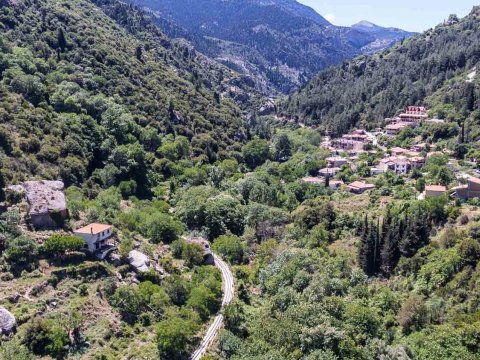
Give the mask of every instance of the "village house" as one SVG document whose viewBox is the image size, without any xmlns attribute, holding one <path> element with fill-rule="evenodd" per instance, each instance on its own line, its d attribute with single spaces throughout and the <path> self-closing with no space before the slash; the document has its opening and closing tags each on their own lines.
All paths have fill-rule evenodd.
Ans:
<svg viewBox="0 0 480 360">
<path fill-rule="evenodd" d="M 425 165 L 425 158 L 420 156 L 416 157 L 413 157 L 409 159 L 412 168 L 420 169 L 421 168 Z"/>
<path fill-rule="evenodd" d="M 421 144 L 416 144 L 412 146 L 411 151 L 421 152 L 427 149 L 427 144 L 425 143 L 419 143 Z"/>
<path fill-rule="evenodd" d="M 445 186 L 437 185 L 427 185 L 425 188 L 425 198 L 429 198 L 438 197 L 445 195 L 447 191 L 447 189 Z"/>
<path fill-rule="evenodd" d="M 85 246 L 89 252 L 93 253 L 103 249 L 108 245 L 107 241 L 113 234 L 113 227 L 110 225 L 93 223 L 81 228 L 74 231 L 74 234 L 84 239 L 86 243 Z"/>
<path fill-rule="evenodd" d="M 362 194 L 367 191 L 375 188 L 375 185 L 364 182 L 358 181 L 356 181 L 348 185 L 348 191 L 355 194 Z"/>
<path fill-rule="evenodd" d="M 374 176 L 382 174 L 385 172 L 384 170 L 379 168 L 380 167 L 372 167 L 371 169 L 370 167 L 370 172 L 371 176 Z"/>
<path fill-rule="evenodd" d="M 480 179 L 478 178 L 472 177 L 468 179 L 467 180 L 467 184 L 453 188 L 454 192 L 454 196 L 458 198 L 463 200 L 467 200 L 473 198 L 480 198 Z"/>
<path fill-rule="evenodd" d="M 399 175 L 406 175 L 410 171 L 412 166 L 410 160 L 403 156 L 401 157 L 389 157 L 381 160 L 379 164 L 378 168 L 384 172 L 392 171 Z"/>
<path fill-rule="evenodd" d="M 363 150 L 364 146 L 364 143 L 360 141 L 353 140 L 341 138 L 339 139 L 333 139 L 331 142 L 331 146 L 333 149 L 340 150 L 348 151 L 349 150 L 357 150 L 355 151 Z"/>
<path fill-rule="evenodd" d="M 348 164 L 348 160 L 346 158 L 340 157 L 330 157 L 325 160 L 328 162 L 328 167 L 331 168 L 340 168 L 344 165 Z"/>
<path fill-rule="evenodd" d="M 409 126 L 411 126 L 407 123 L 394 123 L 396 124 L 391 124 L 386 126 L 385 129 L 385 133 L 390 136 L 394 136 L 399 134 L 403 129 Z"/>
<path fill-rule="evenodd" d="M 319 170 L 319 175 L 323 177 L 333 177 L 337 175 L 341 170 L 342 169 L 337 167 L 335 168 L 324 168 Z"/>
<path fill-rule="evenodd" d="M 372 140 L 365 130 L 361 129 L 359 129 L 347 134 L 343 135 L 342 138 L 348 140 L 359 142 L 363 144 L 372 142 Z"/>
<path fill-rule="evenodd" d="M 396 157 L 399 156 L 404 155 L 408 150 L 403 148 L 397 147 L 395 147 L 391 149 L 390 150 L 391 155 Z"/>
<path fill-rule="evenodd" d="M 408 150 L 402 155 L 404 155 L 410 158 L 417 157 L 421 157 L 421 153 L 416 151 Z"/>
<path fill-rule="evenodd" d="M 52 181 L 42 180 L 40 181 L 28 181 L 21 184 L 7 187 L 6 191 L 15 193 L 26 198 L 29 206 L 28 212 L 29 218 L 29 223 L 36 229 L 44 229 L 61 227 L 64 221 L 68 216 L 67 206 L 64 191 L 64 183 L 60 181 Z"/>
<path fill-rule="evenodd" d="M 428 115 L 427 110 L 425 107 L 415 106 L 408 106 L 404 113 L 402 113 L 398 116 L 399 122 L 410 123 L 418 123 L 424 121 L 428 119 Z"/>
<path fill-rule="evenodd" d="M 317 177 L 306 177 L 302 179 L 303 182 L 316 185 L 325 185 L 325 179 Z"/>
</svg>

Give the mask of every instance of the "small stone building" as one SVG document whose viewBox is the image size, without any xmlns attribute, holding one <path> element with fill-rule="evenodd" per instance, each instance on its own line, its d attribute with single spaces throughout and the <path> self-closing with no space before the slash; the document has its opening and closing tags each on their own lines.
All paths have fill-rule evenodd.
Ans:
<svg viewBox="0 0 480 360">
<path fill-rule="evenodd" d="M 463 200 L 467 200 L 473 198 L 480 198 L 480 179 L 472 177 L 467 180 L 467 184 L 454 188 L 455 194 L 456 197 Z"/>
<path fill-rule="evenodd" d="M 367 191 L 374 189 L 375 189 L 375 185 L 364 182 L 358 181 L 356 181 L 348 185 L 348 191 L 355 194 L 362 194 Z"/>
<path fill-rule="evenodd" d="M 447 193 L 447 189 L 445 186 L 437 185 L 427 185 L 425 188 L 425 196 L 426 198 L 439 197 L 443 196 Z"/>
</svg>

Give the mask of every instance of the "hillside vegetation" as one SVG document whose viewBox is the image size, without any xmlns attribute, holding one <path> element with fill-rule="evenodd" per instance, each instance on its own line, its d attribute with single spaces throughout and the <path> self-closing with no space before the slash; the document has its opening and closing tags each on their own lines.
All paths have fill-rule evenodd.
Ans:
<svg viewBox="0 0 480 360">
<path fill-rule="evenodd" d="M 156 151 L 162 143 L 162 135 L 184 136 L 192 142 L 195 155 L 208 162 L 216 160 L 218 152 L 247 137 L 241 110 L 231 98 L 241 93 L 248 97 L 248 93 L 233 85 L 236 75 L 185 46 L 172 44 L 142 13 L 127 5 L 108 0 L 88 1 L 81 0 L 68 2 L 44 0 L 40 1 L 13 1 L 0 9 L 0 25 L 2 32 L 0 39 L 0 127 L 2 154 L 2 172 L 9 183 L 15 183 L 33 175 L 48 179 L 61 177 L 67 184 L 81 184 L 94 174 L 103 178 L 106 186 L 117 180 L 133 176 L 140 180 L 144 191 L 156 183 L 155 177 L 151 173 Z M 235 88 L 237 92 L 233 95 L 230 88 Z"/>
<path fill-rule="evenodd" d="M 239 75 L 161 33 L 135 6 L 112 0 L 0 0 L 0 305 L 17 318 L 16 330 L 0 336 L 0 360 L 66 359 L 151 359 L 188 360 L 220 310 L 222 287 L 219 269 L 206 265 L 204 240 L 228 263 L 234 276 L 235 300 L 222 310 L 224 329 L 208 349 L 207 360 L 434 360 L 445 359 L 480 360 L 480 233 L 479 160 L 476 122 L 478 111 L 478 79 L 472 71 L 479 55 L 476 10 L 464 20 L 455 19 L 386 53 L 359 59 L 323 73 L 312 85 L 311 103 L 324 96 L 330 104 L 305 115 L 306 127 L 290 122 L 283 128 L 275 118 L 253 116 L 255 103 L 262 101 Z M 326 146 L 321 130 L 341 132 L 355 125 L 373 126 L 402 105 L 423 102 L 429 105 L 432 113 L 447 121 L 404 128 L 398 135 L 364 133 L 363 151 L 335 153 Z M 57 208 L 50 212 L 57 229 L 43 230 L 31 228 L 27 200 L 4 186 L 35 178 L 64 180 L 69 217 L 62 220 Z M 100 260 L 85 249 L 85 241 L 72 231 L 92 223 L 111 224 L 116 257 Z M 411 155 L 409 169 L 384 168 L 378 172 L 382 160 L 396 152 Z M 301 105 L 310 94 L 308 86 L 283 107 L 303 115 Z M 128 260 L 135 249 L 150 261 L 144 273 Z"/>
<path fill-rule="evenodd" d="M 296 116 L 307 124 L 318 125 L 334 134 L 343 133 L 360 124 L 372 127 L 377 126 L 387 117 L 392 117 L 408 105 L 423 104 L 426 97 L 432 95 L 459 75 L 472 70 L 477 66 L 480 59 L 480 9 L 474 8 L 470 15 L 460 20 L 453 16 L 445 23 L 401 43 L 391 49 L 376 55 L 360 57 L 324 71 L 297 93 L 284 101 L 281 105 L 281 111 L 289 116 Z M 460 117 L 465 118 L 471 115 L 473 107 L 479 99 L 479 91 L 466 81 L 466 75 L 458 85 L 460 94 L 467 93 L 473 101 L 466 107 L 462 98 L 457 97 L 453 106 Z"/>
</svg>

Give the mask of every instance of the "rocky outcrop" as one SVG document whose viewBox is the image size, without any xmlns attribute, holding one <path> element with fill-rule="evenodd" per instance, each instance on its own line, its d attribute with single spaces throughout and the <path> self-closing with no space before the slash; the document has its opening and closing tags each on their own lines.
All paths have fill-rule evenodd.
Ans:
<svg viewBox="0 0 480 360">
<path fill-rule="evenodd" d="M 260 116 L 266 116 L 275 114 L 277 110 L 276 106 L 274 101 L 271 100 L 267 102 L 259 109 L 258 114 Z"/>
<path fill-rule="evenodd" d="M 9 334 L 15 330 L 16 326 L 16 320 L 14 316 L 7 310 L 3 307 L 0 306 L 0 334 Z"/>
<path fill-rule="evenodd" d="M 133 250 L 129 253 L 128 260 L 128 261 L 131 267 L 137 272 L 145 272 L 149 271 L 150 267 L 150 260 L 148 256 L 137 250 Z"/>
<path fill-rule="evenodd" d="M 43 180 L 39 181 L 28 181 L 18 185 L 14 185 L 7 187 L 6 191 L 25 197 L 29 205 L 29 215 L 31 224 L 36 228 L 55 228 L 61 225 L 62 221 L 68 216 L 66 200 L 64 193 L 64 183 L 60 181 L 52 181 Z"/>
<path fill-rule="evenodd" d="M 201 237 L 191 237 L 186 240 L 188 243 L 197 245 L 202 248 L 204 259 L 204 264 L 209 265 L 214 265 L 215 261 L 213 255 L 210 245 L 207 240 Z"/>
</svg>

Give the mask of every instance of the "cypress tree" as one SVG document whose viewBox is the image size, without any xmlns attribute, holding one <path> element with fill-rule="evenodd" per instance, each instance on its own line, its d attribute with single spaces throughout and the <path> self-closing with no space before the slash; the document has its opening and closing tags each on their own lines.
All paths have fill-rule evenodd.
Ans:
<svg viewBox="0 0 480 360">
<path fill-rule="evenodd" d="M 412 257 L 417 251 L 419 249 L 427 244 L 429 239 L 429 230 L 430 232 L 428 217 L 423 213 L 417 211 L 412 218 L 407 218 L 406 223 L 407 223 L 404 236 L 403 235 L 399 245 L 401 254 L 406 257 Z"/>
<path fill-rule="evenodd" d="M 399 224 L 394 224 L 389 230 L 385 238 L 381 253 L 381 271 L 385 277 L 389 277 L 392 273 L 397 265 L 400 258 L 399 241 L 400 241 L 398 227 L 401 222 L 397 223 Z"/>
<path fill-rule="evenodd" d="M 67 45 L 67 44 L 64 32 L 62 28 L 60 28 L 58 29 L 57 38 L 57 43 L 62 52 L 64 52 Z"/>
<path fill-rule="evenodd" d="M 360 246 L 358 252 L 358 261 L 359 265 L 368 276 L 373 276 L 376 272 L 376 268 L 375 257 L 377 237 L 377 230 L 374 223 L 370 223 L 367 218 L 364 231 L 361 237 L 361 241 Z"/>
<path fill-rule="evenodd" d="M 5 191 L 4 189 L 6 185 L 5 182 L 4 176 L 2 172 L 0 170 L 0 201 L 4 201 L 6 197 L 5 195 Z"/>
<path fill-rule="evenodd" d="M 143 50 L 141 46 L 137 46 L 135 51 L 135 55 L 137 59 L 137 60 L 141 61 L 142 59 Z"/>
</svg>

